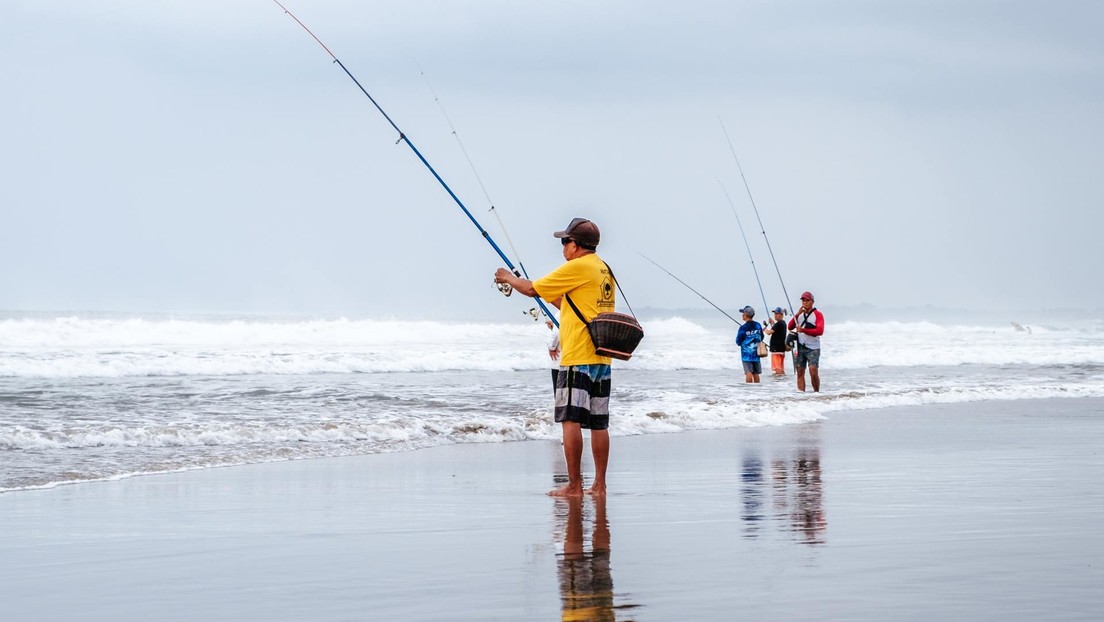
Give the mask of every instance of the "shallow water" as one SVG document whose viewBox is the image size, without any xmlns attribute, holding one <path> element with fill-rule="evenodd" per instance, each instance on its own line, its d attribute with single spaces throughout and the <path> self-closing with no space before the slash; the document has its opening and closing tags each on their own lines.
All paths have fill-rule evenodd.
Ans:
<svg viewBox="0 0 1104 622">
<path fill-rule="evenodd" d="M 315 321 L 232 318 L 153 319 L 122 317 L 11 318 L 0 321 L 0 491 L 161 472 L 280 460 L 412 450 L 444 444 L 549 439 L 559 434 L 551 419 L 551 388 L 543 350 L 544 326 L 348 320 Z M 791 378 L 764 377 L 762 385 L 744 385 L 738 351 L 727 328 L 670 318 L 646 322 L 648 337 L 633 361 L 615 365 L 612 432 L 620 436 L 693 430 L 800 424 L 845 411 L 899 405 L 1104 395 L 1104 329 L 1035 330 L 1029 336 L 1011 328 L 898 323 L 834 325 L 825 342 L 822 365 L 823 394 L 797 394 Z"/>
</svg>

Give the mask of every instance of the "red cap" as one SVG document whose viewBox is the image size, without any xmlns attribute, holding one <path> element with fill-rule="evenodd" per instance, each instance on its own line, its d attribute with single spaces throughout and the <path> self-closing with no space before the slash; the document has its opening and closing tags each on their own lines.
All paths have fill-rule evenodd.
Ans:
<svg viewBox="0 0 1104 622">
<path fill-rule="evenodd" d="M 800 298 L 803 300 L 807 299 L 812 301 L 815 300 L 815 299 L 812 293 L 808 291 L 806 291 L 801 294 Z"/>
</svg>

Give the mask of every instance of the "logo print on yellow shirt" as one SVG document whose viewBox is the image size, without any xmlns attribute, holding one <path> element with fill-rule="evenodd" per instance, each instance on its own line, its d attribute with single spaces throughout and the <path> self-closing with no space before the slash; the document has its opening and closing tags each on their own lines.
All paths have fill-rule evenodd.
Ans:
<svg viewBox="0 0 1104 622">
<path fill-rule="evenodd" d="M 614 287 L 608 276 L 603 278 L 601 285 L 601 293 L 602 299 L 597 302 L 600 307 L 609 307 L 613 305 Z"/>
</svg>

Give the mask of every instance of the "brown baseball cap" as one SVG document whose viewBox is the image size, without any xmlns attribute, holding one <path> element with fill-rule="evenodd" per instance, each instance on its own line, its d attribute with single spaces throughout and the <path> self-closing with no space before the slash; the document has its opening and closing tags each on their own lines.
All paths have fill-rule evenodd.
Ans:
<svg viewBox="0 0 1104 622">
<path fill-rule="evenodd" d="M 573 218 L 565 230 L 554 232 L 554 237 L 559 238 L 568 238 L 575 241 L 578 245 L 589 250 L 594 250 L 598 245 L 600 241 L 600 232 L 597 226 L 592 222 L 583 218 Z"/>
</svg>

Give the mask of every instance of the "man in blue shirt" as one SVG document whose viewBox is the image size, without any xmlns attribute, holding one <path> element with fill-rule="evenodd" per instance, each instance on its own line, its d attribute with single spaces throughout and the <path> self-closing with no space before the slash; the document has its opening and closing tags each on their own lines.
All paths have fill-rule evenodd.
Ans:
<svg viewBox="0 0 1104 622">
<path fill-rule="evenodd" d="M 745 375 L 745 383 L 759 383 L 762 370 L 761 362 L 758 353 L 758 344 L 763 341 L 762 327 L 759 323 L 753 320 L 756 311 L 750 306 L 746 306 L 740 310 L 744 323 L 740 327 L 735 341 L 741 347 L 741 358 Z"/>
</svg>

